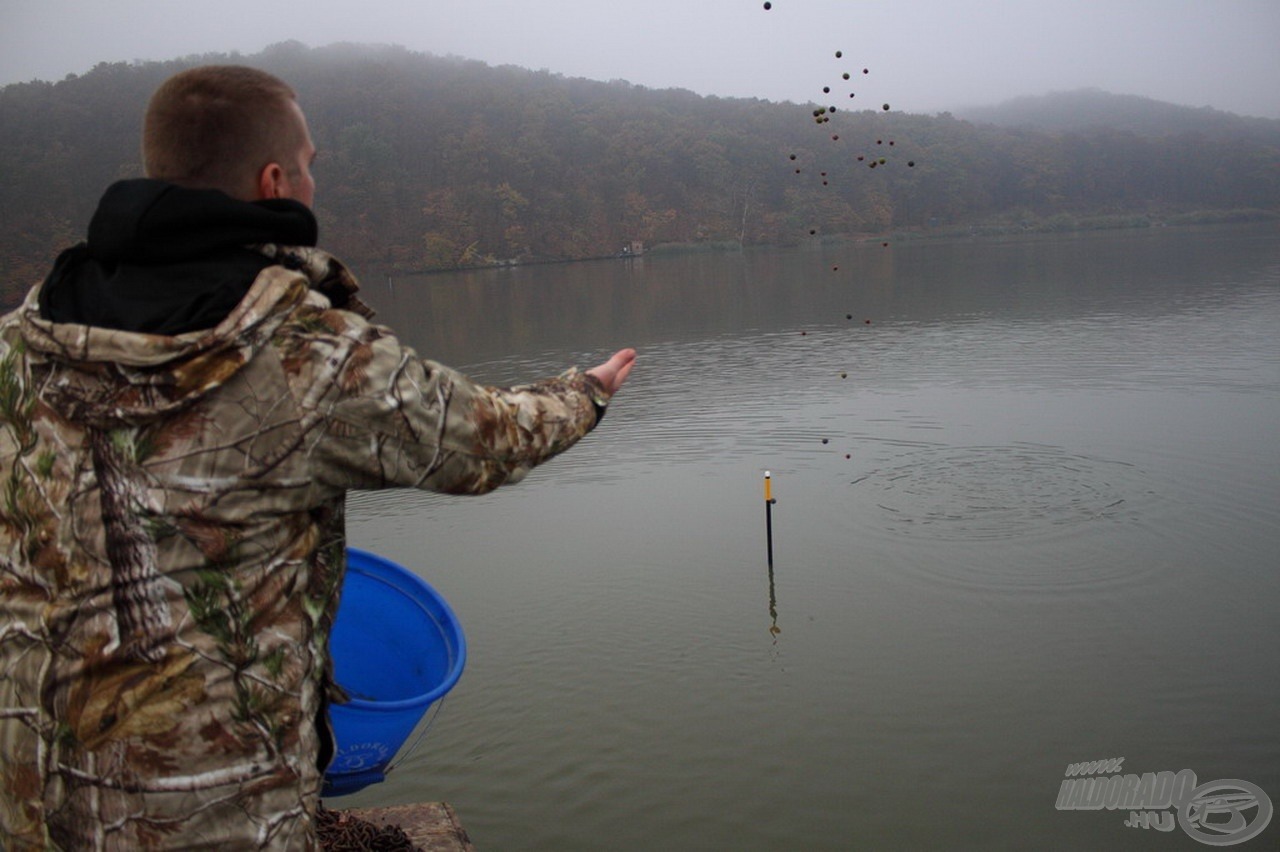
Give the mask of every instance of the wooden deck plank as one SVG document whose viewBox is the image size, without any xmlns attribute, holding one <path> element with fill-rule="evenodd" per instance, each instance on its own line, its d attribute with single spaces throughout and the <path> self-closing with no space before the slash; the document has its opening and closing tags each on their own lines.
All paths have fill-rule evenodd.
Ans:
<svg viewBox="0 0 1280 852">
<path fill-rule="evenodd" d="M 404 805 L 347 809 L 346 812 L 380 827 L 396 824 L 418 846 L 427 852 L 474 852 L 474 848 L 454 809 L 446 802 L 427 802 Z"/>
</svg>

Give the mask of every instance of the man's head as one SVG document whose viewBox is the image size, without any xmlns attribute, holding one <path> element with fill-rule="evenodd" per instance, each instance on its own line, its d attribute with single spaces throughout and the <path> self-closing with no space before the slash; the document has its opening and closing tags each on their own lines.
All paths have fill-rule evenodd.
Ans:
<svg viewBox="0 0 1280 852">
<path fill-rule="evenodd" d="M 239 66 L 204 66 L 183 71 L 164 82 L 152 97 L 145 117 L 143 135 L 143 159 L 147 176 L 192 188 L 214 188 L 240 199 L 293 198 L 311 207 L 315 186 L 309 169 L 315 152 L 304 117 L 292 89 L 277 78 L 260 70 Z"/>
</svg>

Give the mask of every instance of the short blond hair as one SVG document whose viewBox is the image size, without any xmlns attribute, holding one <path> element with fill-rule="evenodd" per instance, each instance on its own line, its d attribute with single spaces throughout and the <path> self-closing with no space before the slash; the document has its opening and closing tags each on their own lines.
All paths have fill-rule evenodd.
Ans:
<svg viewBox="0 0 1280 852">
<path fill-rule="evenodd" d="M 293 119 L 289 105 L 297 100 L 294 90 L 273 75 L 258 69 L 241 66 L 201 66 L 180 72 L 163 83 L 151 97 L 143 124 L 143 162 L 147 176 L 189 187 L 220 189 L 235 196 L 250 191 L 262 168 L 275 161 L 290 169 L 297 151 L 306 144 L 304 123 Z"/>
</svg>

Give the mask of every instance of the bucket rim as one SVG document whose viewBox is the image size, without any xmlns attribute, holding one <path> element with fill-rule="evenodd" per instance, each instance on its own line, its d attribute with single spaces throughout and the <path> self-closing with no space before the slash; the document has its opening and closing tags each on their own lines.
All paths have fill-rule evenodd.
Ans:
<svg viewBox="0 0 1280 852">
<path fill-rule="evenodd" d="M 373 701 L 354 697 L 342 703 L 332 703 L 330 711 L 346 709 L 385 712 L 427 707 L 444 696 L 456 685 L 465 667 L 467 652 L 465 635 L 455 613 L 444 597 L 426 581 L 402 565 L 383 556 L 359 548 L 347 547 L 346 552 L 346 571 L 354 571 L 398 590 L 420 607 L 438 625 L 450 655 L 450 665 L 440 683 L 430 690 L 419 695 L 403 699 Z M 410 591 L 419 593 L 440 611 L 435 613 Z"/>
</svg>

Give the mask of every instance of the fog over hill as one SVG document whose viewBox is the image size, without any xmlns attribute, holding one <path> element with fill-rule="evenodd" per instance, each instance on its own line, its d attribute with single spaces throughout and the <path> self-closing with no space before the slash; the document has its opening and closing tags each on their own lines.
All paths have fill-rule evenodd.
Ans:
<svg viewBox="0 0 1280 852">
<path fill-rule="evenodd" d="M 684 89 L 654 89 L 618 80 L 606 82 L 382 46 L 343 44 L 320 49 L 285 41 L 254 55 L 207 54 L 166 62 L 104 63 L 60 81 L 11 84 L 0 90 L 0 299 L 11 299 L 45 274 L 55 253 L 81 238 L 100 193 L 113 181 L 141 175 L 139 132 L 145 102 L 162 79 L 191 64 L 233 62 L 259 66 L 284 78 L 298 91 L 319 150 L 316 207 L 325 246 L 360 267 L 403 271 L 606 256 L 632 244 L 738 249 L 753 244 L 796 244 L 807 240 L 934 231 L 970 234 L 986 229 L 1131 227 L 1280 216 L 1280 122 L 1096 91 L 1061 93 L 958 114 L 915 114 L 876 99 L 799 103 L 699 95 Z"/>
<path fill-rule="evenodd" d="M 1192 132 L 1222 131 L 1280 134 L 1280 120 L 1242 116 L 1209 107 L 1194 108 L 1172 104 L 1141 96 L 1110 93 L 1094 87 L 1011 99 L 995 105 L 967 107 L 955 110 L 953 114 L 966 120 L 1010 128 L 1025 128 L 1052 131 L 1076 131 L 1099 127 L 1156 135 Z"/>
<path fill-rule="evenodd" d="M 824 85 L 839 85 L 841 71 L 870 67 L 871 77 L 859 81 L 859 93 L 913 113 L 932 114 L 970 104 L 992 104 L 1020 95 L 1094 87 L 1195 107 L 1206 105 L 1240 114 L 1280 118 L 1280 3 L 1275 0 L 800 0 L 774 0 L 767 10 L 761 0 L 540 0 L 534 3 L 505 0 L 194 0 L 2 0 L 0 20 L 0 83 L 61 79 L 102 62 L 155 61 L 210 52 L 251 55 L 288 39 L 316 48 L 342 41 L 400 44 L 406 49 L 599 80 L 624 80 L 653 89 L 682 88 L 701 95 L 799 103 L 818 97 Z M 843 50 L 845 66 L 833 55 Z"/>
</svg>

